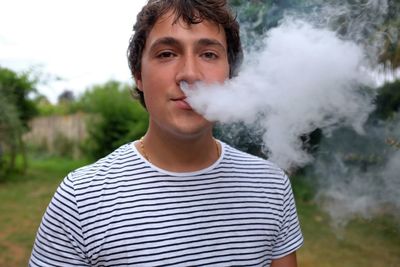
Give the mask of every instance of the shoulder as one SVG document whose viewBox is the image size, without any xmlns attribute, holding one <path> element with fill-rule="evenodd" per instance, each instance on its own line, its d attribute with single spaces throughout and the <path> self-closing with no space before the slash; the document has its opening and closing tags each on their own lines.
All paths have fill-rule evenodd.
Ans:
<svg viewBox="0 0 400 267">
<path fill-rule="evenodd" d="M 70 183 L 74 184 L 77 188 L 81 188 L 88 184 L 95 184 L 102 183 L 106 180 L 112 180 L 117 178 L 135 168 L 140 167 L 141 163 L 141 159 L 133 148 L 133 143 L 130 143 L 123 145 L 108 155 L 102 158 L 91 164 L 84 166 L 73 171 L 65 178 Z"/>
<path fill-rule="evenodd" d="M 253 169 L 256 168 L 261 171 L 264 171 L 269 174 L 274 176 L 281 177 L 285 177 L 286 175 L 282 169 L 272 162 L 266 159 L 244 152 L 237 149 L 225 143 L 221 142 L 224 148 L 224 158 L 225 162 L 228 162 L 237 167 Z"/>
</svg>

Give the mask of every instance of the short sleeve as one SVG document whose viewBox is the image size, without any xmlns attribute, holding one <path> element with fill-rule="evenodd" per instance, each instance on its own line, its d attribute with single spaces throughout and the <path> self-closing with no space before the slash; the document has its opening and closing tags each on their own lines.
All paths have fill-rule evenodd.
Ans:
<svg viewBox="0 0 400 267">
<path fill-rule="evenodd" d="M 293 194 L 289 179 L 285 174 L 284 179 L 284 187 L 282 193 L 283 200 L 282 204 L 281 223 L 280 227 L 279 232 L 276 238 L 275 243 L 273 250 L 273 254 L 272 258 L 274 259 L 283 257 L 297 250 L 303 243 L 303 238 L 299 223 Z"/>
<path fill-rule="evenodd" d="M 59 186 L 50 203 L 44 215 L 36 236 L 36 238 L 29 263 L 29 266 L 89 266 L 89 262 L 85 254 L 84 241 L 80 224 L 79 215 L 75 194 L 74 186 L 72 180 L 72 176 L 70 173 Z"/>
</svg>

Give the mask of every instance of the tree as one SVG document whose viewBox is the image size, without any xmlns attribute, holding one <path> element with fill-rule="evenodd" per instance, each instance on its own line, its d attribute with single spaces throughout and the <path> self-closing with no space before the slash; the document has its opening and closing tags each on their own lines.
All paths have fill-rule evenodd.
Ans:
<svg viewBox="0 0 400 267">
<path fill-rule="evenodd" d="M 382 87 L 378 89 L 378 95 L 375 102 L 376 106 L 375 112 L 370 116 L 373 118 L 377 117 L 377 118 L 385 120 L 389 119 L 393 116 L 400 111 L 400 80 L 390 83 L 385 83 Z"/>
<path fill-rule="evenodd" d="M 138 102 L 133 101 L 130 92 L 129 87 L 116 81 L 110 81 L 102 85 L 98 85 L 94 86 L 83 95 L 78 104 L 83 110 L 93 115 L 88 122 L 88 127 L 89 137 L 84 148 L 88 154 L 94 158 L 98 158 L 106 155 L 125 143 L 139 138 L 144 134 L 147 128 L 147 113 Z"/>
<path fill-rule="evenodd" d="M 0 177 L 9 172 L 15 169 L 15 160 L 18 153 L 22 154 L 24 170 L 26 166 L 26 157 L 25 146 L 22 139 L 22 135 L 28 128 L 28 122 L 36 113 L 36 109 L 33 101 L 28 98 L 29 94 L 36 91 L 35 90 L 36 81 L 30 78 L 28 74 L 20 74 L 8 69 L 0 67 Z"/>
<path fill-rule="evenodd" d="M 21 121 L 19 118 L 19 113 L 15 106 L 9 101 L 7 96 L 0 89 L 0 156 L 0 180 L 5 174 L 9 172 L 15 168 L 15 161 L 17 153 L 20 149 L 22 145 L 22 135 L 23 129 Z"/>
<path fill-rule="evenodd" d="M 335 31 L 344 38 L 353 40 L 364 45 L 374 56 L 378 54 L 378 58 L 373 58 L 383 64 L 387 67 L 395 69 L 400 67 L 400 1 L 396 0 L 379 1 L 361 0 L 244 0 L 229 0 L 230 3 L 235 9 L 242 28 L 241 34 L 245 48 L 257 49 L 261 44 L 256 43 L 259 37 L 263 35 L 271 28 L 278 26 L 285 14 L 289 14 L 302 18 L 315 24 Z"/>
<path fill-rule="evenodd" d="M 28 127 L 28 123 L 31 118 L 37 114 L 37 110 L 34 101 L 29 98 L 30 95 L 36 93 L 36 88 L 35 88 L 37 81 L 31 77 L 30 77 L 29 73 L 17 73 L 11 70 L 6 68 L 0 67 L 0 89 L 3 95 L 7 97 L 8 101 L 14 105 L 18 111 L 19 117 L 26 131 Z"/>
<path fill-rule="evenodd" d="M 72 102 L 76 99 L 75 98 L 73 91 L 69 90 L 68 91 L 67 89 L 63 91 L 58 97 L 58 102 L 59 104 L 65 102 Z"/>
<path fill-rule="evenodd" d="M 351 40 L 365 47 L 366 55 L 371 57 L 371 62 L 383 64 L 387 67 L 395 69 L 400 66 L 400 1 L 396 0 L 379 1 L 361 0 L 264 0 L 229 0 L 230 3 L 236 11 L 238 19 L 241 25 L 241 33 L 244 47 L 246 51 L 258 50 L 265 44 L 260 42 L 268 30 L 279 25 L 286 14 L 305 20 L 319 27 L 326 28 L 336 32 L 338 36 L 343 39 Z M 251 140 L 258 139 L 247 131 L 243 130 L 244 126 L 240 124 L 224 126 L 216 131 L 217 135 L 230 129 L 234 129 L 232 137 L 225 141 L 243 150 L 247 149 L 249 142 L 242 142 L 238 140 Z M 392 112 L 396 102 L 391 96 L 397 95 L 394 89 L 384 89 L 377 101 L 390 104 L 380 106 L 379 112 Z M 305 147 L 317 145 L 321 135 L 318 131 L 302 137 Z M 237 144 L 233 144 L 231 140 L 236 140 Z"/>
<path fill-rule="evenodd" d="M 400 1 L 396 0 L 388 0 L 389 9 L 388 7 L 388 13 L 385 19 L 384 26 L 382 27 L 385 34 L 385 41 L 383 51 L 380 57 L 380 61 L 387 65 L 393 69 L 399 68 L 400 66 L 400 5 Z"/>
<path fill-rule="evenodd" d="M 256 49 L 259 44 L 256 42 L 260 36 L 264 35 L 268 29 L 278 26 L 279 22 L 283 17 L 285 12 L 296 9 L 299 9 L 304 1 L 302 0 L 231 0 L 229 2 L 236 12 L 238 20 L 241 25 L 241 36 L 243 45 L 247 49 L 253 48 L 252 46 L 256 45 Z"/>
</svg>

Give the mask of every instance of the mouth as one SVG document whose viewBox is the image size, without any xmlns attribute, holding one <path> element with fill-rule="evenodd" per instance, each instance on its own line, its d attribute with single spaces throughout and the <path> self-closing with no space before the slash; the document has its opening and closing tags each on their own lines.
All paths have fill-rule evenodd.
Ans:
<svg viewBox="0 0 400 267">
<path fill-rule="evenodd" d="M 191 106 L 187 103 L 186 98 L 186 96 L 182 96 L 184 97 L 173 98 L 172 100 L 176 105 L 179 109 L 188 110 L 193 110 Z"/>
</svg>

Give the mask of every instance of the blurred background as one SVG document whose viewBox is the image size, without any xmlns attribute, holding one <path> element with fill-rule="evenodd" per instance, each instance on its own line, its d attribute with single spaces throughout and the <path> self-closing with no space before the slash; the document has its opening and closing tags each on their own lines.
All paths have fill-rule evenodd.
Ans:
<svg viewBox="0 0 400 267">
<path fill-rule="evenodd" d="M 56 188 L 68 172 L 103 157 L 121 145 L 140 138 L 147 128 L 147 112 L 130 96 L 133 86 L 126 59 L 126 50 L 136 15 L 146 1 L 49 1 L 3 0 L 0 15 L 0 266 L 26 266 L 41 218 Z M 343 126 L 328 134 L 318 128 L 299 137 L 305 150 L 312 155 L 313 160 L 306 165 L 289 170 L 306 244 L 298 252 L 299 266 L 340 267 L 400 267 L 400 150 L 400 0 L 229 0 L 240 22 L 243 43 L 246 53 L 253 53 L 267 45 L 263 41 L 270 30 L 276 28 L 288 17 L 306 20 L 316 27 L 334 31 L 340 39 L 351 41 L 363 47 L 370 66 L 369 74 L 375 83 L 367 90 L 373 97 L 372 110 L 363 126 L 363 135 Z M 215 135 L 227 143 L 256 155 L 268 158 L 268 153 L 262 144 L 262 134 L 241 123 L 216 125 Z"/>
</svg>

